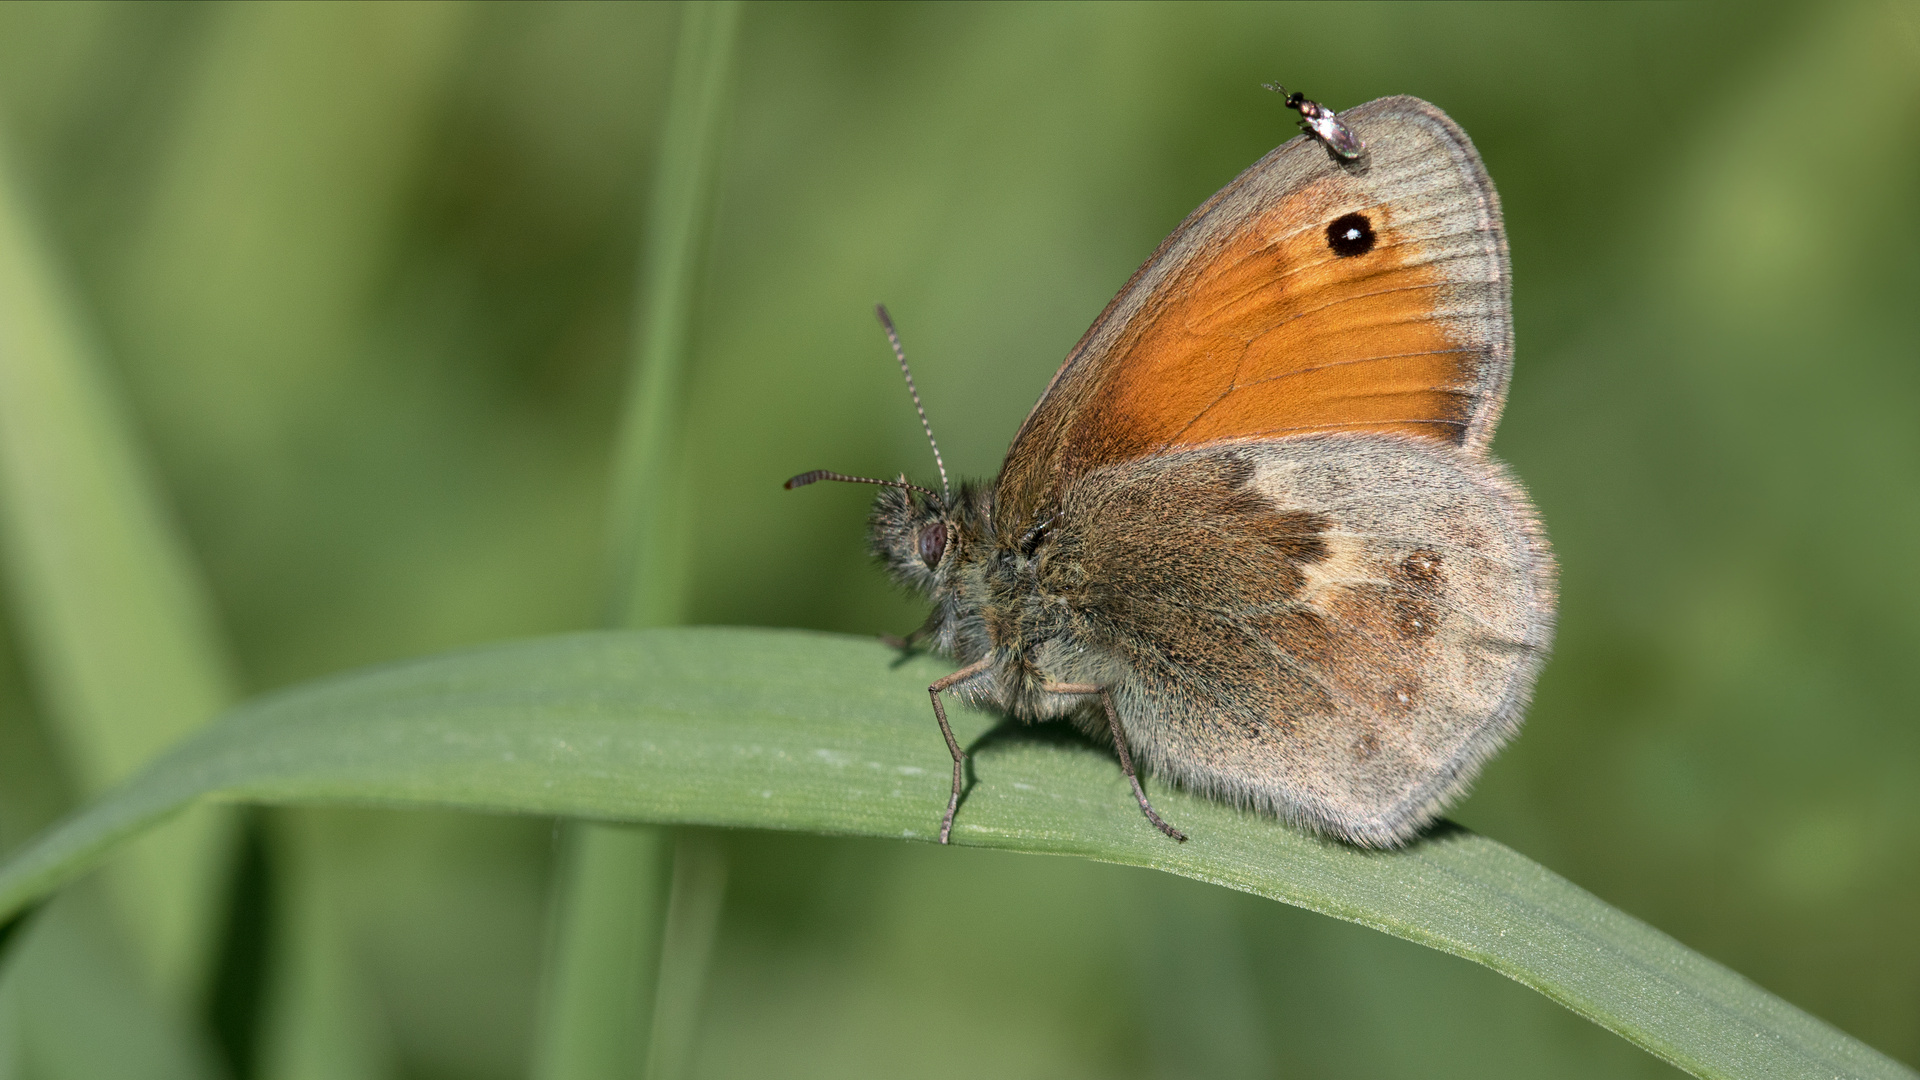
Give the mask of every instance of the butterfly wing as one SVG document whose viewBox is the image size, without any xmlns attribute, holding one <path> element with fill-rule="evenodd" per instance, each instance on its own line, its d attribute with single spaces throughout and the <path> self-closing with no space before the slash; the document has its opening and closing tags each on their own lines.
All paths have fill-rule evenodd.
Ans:
<svg viewBox="0 0 1920 1080">
<path fill-rule="evenodd" d="M 1097 467 L 1185 447 L 1335 431 L 1399 432 L 1436 439 L 1478 453 L 1493 435 L 1512 364 L 1507 250 L 1497 195 L 1468 138 L 1443 112 L 1416 98 L 1390 96 L 1339 114 L 1368 148 L 1359 162 L 1338 162 L 1314 139 L 1298 137 L 1267 155 L 1188 217 L 1134 276 L 1077 345 L 1016 436 L 995 488 L 995 520 L 1005 540 L 1052 511 L 1069 481 Z"/>
<path fill-rule="evenodd" d="M 1443 443 L 1404 434 L 1344 432 L 1174 452 L 1101 468 L 1071 483 L 1064 494 L 1060 527 L 1041 562 L 1041 589 L 1064 609 L 1060 642 L 1034 656 L 1050 681 L 1110 685 L 1129 744 L 1153 772 L 1188 787 L 1371 846 L 1394 846 L 1428 822 L 1516 730 L 1552 637 L 1555 589 L 1552 557 L 1526 498 L 1496 462 Z M 1101 717 L 1083 716 L 1098 733 Z"/>
</svg>

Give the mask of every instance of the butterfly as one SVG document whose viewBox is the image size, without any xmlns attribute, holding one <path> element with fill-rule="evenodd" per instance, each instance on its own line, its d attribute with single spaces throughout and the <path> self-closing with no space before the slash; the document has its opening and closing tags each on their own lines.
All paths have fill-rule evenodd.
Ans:
<svg viewBox="0 0 1920 1080">
<path fill-rule="evenodd" d="M 934 609 L 915 637 L 962 665 L 928 689 L 955 770 L 939 840 L 949 842 L 962 792 L 964 753 L 946 720 L 943 693 L 1029 721 L 1068 720 L 1113 747 L 1145 818 L 1173 839 L 1186 839 L 1147 799 L 1140 772 L 1366 847 L 1396 847 L 1419 834 L 1517 730 L 1553 637 L 1557 569 L 1528 496 L 1488 448 L 1508 387 L 1513 354 L 1508 251 L 1497 193 L 1467 135 L 1439 109 L 1414 97 L 1386 97 L 1340 113 L 1291 94 L 1304 132 L 1259 160 L 1190 215 L 1129 280 L 1072 351 L 1017 433 L 996 481 L 950 488 L 937 450 L 942 489 L 819 471 L 792 478 L 789 489 L 826 478 L 882 485 L 870 519 L 871 549 L 899 582 L 930 597 Z M 924 425 L 927 420 L 890 319 L 879 309 Z"/>
</svg>

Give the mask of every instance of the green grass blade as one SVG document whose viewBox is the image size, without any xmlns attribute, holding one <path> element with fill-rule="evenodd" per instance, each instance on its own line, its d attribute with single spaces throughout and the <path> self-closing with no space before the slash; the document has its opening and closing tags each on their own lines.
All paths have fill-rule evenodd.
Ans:
<svg viewBox="0 0 1920 1080">
<path fill-rule="evenodd" d="M 14 1024 L 12 1058 L 0 1061 L 0 1077 L 12 1063 L 23 1077 L 110 1077 L 119 1080 L 203 1080 L 224 1075 L 211 1047 L 172 1011 L 155 1006 L 151 992 L 125 950 L 115 948 L 109 913 L 91 888 L 73 889 L 34 915 L 0 975 L 0 1026 Z M 0 1034 L 0 1054 L 7 1051 L 5 1034 Z"/>
<path fill-rule="evenodd" d="M 233 697 L 230 668 L 205 594 L 70 298 L 5 167 L 0 160 L 0 538 L 16 630 L 52 724 L 83 789 L 95 793 L 128 776 L 159 751 L 215 716 Z M 198 992 L 228 825 L 217 816 L 198 813 L 148 838 L 109 877 L 121 921 L 131 931 L 151 984 L 179 1005 Z"/>
<path fill-rule="evenodd" d="M 273 967 L 257 1006 L 253 1060 L 239 1062 L 244 1076 L 268 1080 L 368 1080 L 393 1075 L 396 1056 L 378 984 L 357 955 L 342 875 L 337 872 L 321 833 L 323 813 L 291 812 L 274 815 L 267 821 L 273 875 L 277 884 L 267 952 Z"/>
<path fill-rule="evenodd" d="M 566 830 L 557 877 L 556 916 L 535 1052 L 534 1080 L 567 1080 L 638 1075 L 645 1062 L 644 1019 L 655 1011 L 655 977 L 666 916 L 671 840 L 666 830 L 580 822 Z"/>
<path fill-rule="evenodd" d="M 156 113 L 151 157 L 143 161 L 138 211 L 115 244 L 109 296 L 129 375 L 185 493 L 196 494 L 215 537 L 226 507 L 272 505 L 283 483 L 301 489 L 297 502 L 319 506 L 342 490 L 340 478 L 291 480 L 315 422 L 341 423 L 343 399 L 376 409 L 397 407 L 394 385 L 345 382 L 341 373 L 357 365 L 390 373 L 406 369 L 417 342 L 395 347 L 393 313 L 377 299 L 407 276 L 393 269 L 421 181 L 420 168 L 451 108 L 476 10 L 468 4 L 232 4 L 202 9 L 166 109 Z M 261 961 L 257 1008 L 230 1014 L 231 1049 L 263 1077 L 378 1076 L 394 1068 L 367 1012 L 368 961 L 353 949 L 354 921 L 326 910 L 341 875 L 301 848 L 314 832 L 268 824 L 270 880 L 260 905 L 273 942 Z M 340 559 L 377 576 L 367 551 L 335 550 Z M 260 533 L 243 545 L 254 553 L 277 548 Z M 249 576 L 229 562 L 229 586 Z"/>
<path fill-rule="evenodd" d="M 680 5 L 678 39 L 654 186 L 643 236 L 635 311 L 633 368 L 615 449 L 609 515 L 608 622 L 623 627 L 664 626 L 682 619 L 688 578 L 681 500 L 683 399 L 699 248 L 704 240 L 739 5 L 731 0 L 691 0 Z M 703 967 L 705 957 L 684 958 L 690 936 L 674 928 L 708 913 L 690 912 L 684 900 L 668 906 L 664 893 L 679 896 L 678 859 L 666 859 L 671 838 L 652 830 L 617 829 L 587 821 L 568 825 L 533 1071 L 536 1080 L 607 1080 L 664 1074 L 654 1066 L 662 960 L 674 956 L 672 968 Z M 672 1020 L 692 1015 L 676 1001 L 665 1012 Z M 717 913 L 718 896 L 706 897 Z"/>
<path fill-rule="evenodd" d="M 682 829 L 675 836 L 669 902 L 662 928 L 652 1029 L 644 1075 L 650 1080 L 679 1080 L 691 1073 L 706 980 L 724 903 L 727 866 L 725 855 L 708 834 Z"/>
<path fill-rule="evenodd" d="M 328 679 L 245 705 L 94 806 L 45 834 L 0 870 L 0 919 L 70 879 L 123 841 L 201 797 L 268 802 L 434 806 L 658 823 L 777 829 L 929 840 L 946 800 L 942 745 L 924 714 L 924 687 L 942 668 L 924 658 L 900 664 L 877 642 L 804 632 L 707 628 L 576 635 L 503 645 Z M 975 745 L 975 781 L 953 834 L 958 843 L 1158 868 L 1347 919 L 1490 966 L 1701 1077 L 1910 1077 L 1916 1074 L 1499 844 L 1463 830 L 1444 830 L 1402 852 L 1367 852 L 1317 839 L 1257 816 L 1154 784 L 1156 804 L 1193 838 L 1176 846 L 1143 822 L 1110 755 L 1078 741 L 1019 730 L 980 741 L 992 718 L 961 712 L 956 732 Z"/>
<path fill-rule="evenodd" d="M 681 28 L 641 262 L 635 333 L 635 364 L 616 448 L 610 511 L 610 625 L 633 627 L 667 625 L 680 621 L 685 600 L 685 539 L 678 529 L 687 516 L 679 511 L 684 384 L 698 252 L 705 234 L 733 43 L 739 20 L 739 5 L 731 0 L 696 0 L 681 5 Z"/>
</svg>

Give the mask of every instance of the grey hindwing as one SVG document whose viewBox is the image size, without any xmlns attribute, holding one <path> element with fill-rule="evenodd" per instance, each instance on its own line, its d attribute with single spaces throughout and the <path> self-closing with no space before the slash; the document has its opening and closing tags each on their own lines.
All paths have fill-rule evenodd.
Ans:
<svg viewBox="0 0 1920 1080">
<path fill-rule="evenodd" d="M 1331 434 L 1199 449 L 1104 467 L 1076 480 L 1064 495 L 1057 533 L 1038 566 L 1036 599 L 1055 633 L 1033 650 L 1034 673 L 1057 682 L 1097 682 L 1111 687 L 1130 745 L 1151 771 L 1193 789 L 1371 846 L 1397 846 L 1430 821 L 1517 729 L 1554 632 L 1555 570 L 1545 537 L 1525 494 L 1496 461 L 1431 440 L 1382 434 Z"/>
</svg>

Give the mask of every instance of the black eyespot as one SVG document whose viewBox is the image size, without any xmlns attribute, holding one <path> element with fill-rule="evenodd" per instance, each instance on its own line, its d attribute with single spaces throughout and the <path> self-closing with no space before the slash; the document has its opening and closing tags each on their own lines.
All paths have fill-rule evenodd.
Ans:
<svg viewBox="0 0 1920 1080">
<path fill-rule="evenodd" d="M 1327 243 L 1338 257 L 1350 257 L 1368 253 L 1375 245 L 1375 235 L 1369 219 L 1361 213 L 1349 213 L 1334 220 L 1326 229 Z"/>
<path fill-rule="evenodd" d="M 921 531 L 917 539 L 918 553 L 923 563 L 930 569 L 936 567 L 942 559 L 948 540 L 947 526 L 942 522 L 935 522 Z"/>
</svg>

